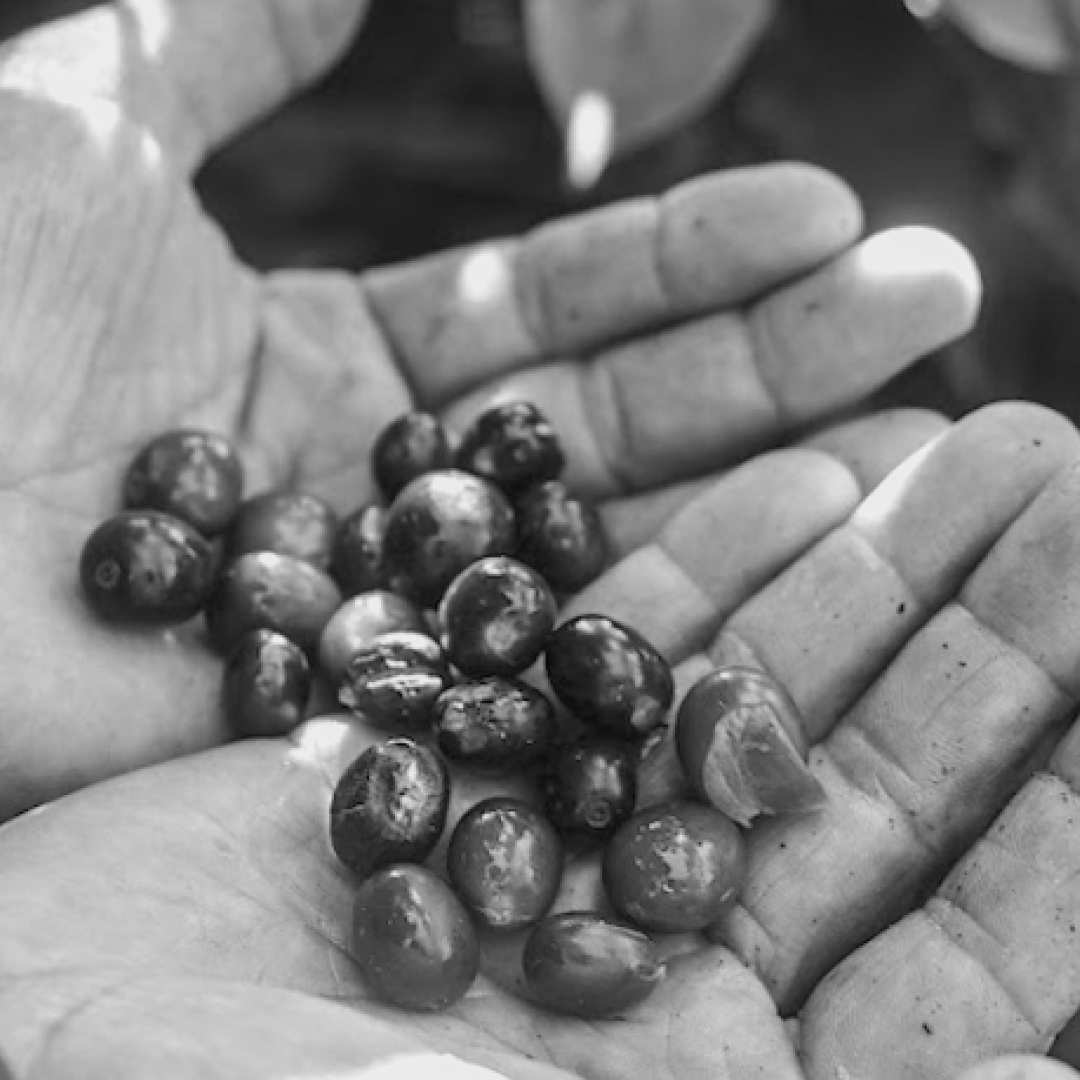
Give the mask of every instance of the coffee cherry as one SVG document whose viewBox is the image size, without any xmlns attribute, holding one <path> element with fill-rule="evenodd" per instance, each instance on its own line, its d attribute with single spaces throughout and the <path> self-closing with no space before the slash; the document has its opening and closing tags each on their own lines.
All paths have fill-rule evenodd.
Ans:
<svg viewBox="0 0 1080 1080">
<path fill-rule="evenodd" d="M 358 508 L 344 518 L 338 526 L 331 551 L 330 571 L 346 597 L 382 588 L 385 583 L 384 540 L 386 509 L 373 504 Z"/>
<path fill-rule="evenodd" d="M 340 591 L 330 577 L 308 562 L 287 556 L 263 551 L 242 555 L 226 567 L 206 608 L 206 621 L 211 640 L 221 655 L 227 655 L 245 633 L 260 627 L 275 630 L 294 641 L 310 655 L 316 650 L 323 629 L 341 603 Z"/>
<path fill-rule="evenodd" d="M 527 402 L 515 402 L 494 407 L 480 414 L 463 433 L 455 462 L 457 467 L 485 478 L 507 492 L 513 493 L 557 477 L 565 466 L 565 458 L 558 436 L 553 427 L 534 404 Z"/>
<path fill-rule="evenodd" d="M 164 628 L 184 622 L 205 608 L 214 588 L 218 561 L 211 544 L 198 531 L 178 518 L 152 510 L 126 511 L 103 522 L 90 534 L 82 550 L 79 572 L 84 595 L 97 616 L 111 622 Z"/>
<path fill-rule="evenodd" d="M 643 736 L 662 723 L 672 702 L 674 690 L 670 666 L 657 650 L 638 632 L 606 616 L 583 614 L 564 623 L 550 636 L 545 653 L 546 669 L 553 691 L 566 707 L 581 720 L 624 738 Z"/>
<path fill-rule="evenodd" d="M 554 707 L 542 692 L 523 682 L 496 677 L 474 682 L 460 683 L 444 691 L 436 701 L 433 713 L 433 726 L 440 750 L 449 758 L 476 771 L 492 775 L 519 773 L 540 760 L 552 744 L 557 731 Z"/>
<path fill-rule="evenodd" d="M 513 676 L 525 671 L 540 655 L 554 626 L 556 615 L 556 602 L 550 587 L 536 571 L 508 556 L 491 556 L 472 563 L 451 582 L 442 599 L 439 610 L 443 646 L 454 665 L 471 678 L 492 675 Z"/>
<path fill-rule="evenodd" d="M 479 944 L 469 914 L 447 884 L 433 872 L 421 866 L 401 865 L 383 868 L 360 885 L 354 903 L 350 953 L 368 986 L 383 1000 L 406 1010 L 429 1012 L 445 1009 L 465 995 L 479 969 Z"/>
<path fill-rule="evenodd" d="M 451 683 L 451 674 L 440 645 L 424 633 L 401 631 L 380 635 L 369 645 L 353 655 L 342 674 L 338 695 L 340 702 L 359 715 L 381 726 L 401 728 L 410 731 L 426 731 L 430 724 L 436 700 Z"/>
<path fill-rule="evenodd" d="M 395 499 L 388 512 L 384 541 L 389 583 L 394 589 L 409 596 L 425 607 L 436 607 L 447 587 L 458 574 L 475 561 L 489 555 L 512 554 L 515 532 L 513 510 L 503 494 L 487 481 L 459 470 L 444 470 L 424 474 L 411 482 Z"/>
<path fill-rule="evenodd" d="M 578 592 L 600 575 L 610 559 L 610 548 L 599 512 L 591 502 L 575 494 L 561 480 L 551 480 L 530 488 L 519 495 L 515 501 L 518 529 L 518 558 L 539 571 L 557 593 L 568 594 Z"/>
<path fill-rule="evenodd" d="M 453 453 L 448 432 L 437 417 L 425 412 L 412 412 L 399 417 L 387 425 L 379 435 L 372 449 L 372 469 L 377 485 L 388 502 L 392 501 L 408 483 L 427 472 L 450 468 L 453 463 Z"/>
<path fill-rule="evenodd" d="M 714 808 L 693 802 L 680 800 L 639 811 L 618 829 L 608 843 L 603 860 L 603 883 L 613 906 L 623 916 L 644 929 L 662 932 L 696 931 L 704 929 L 725 913 L 734 903 L 746 873 L 746 855 L 741 833 L 728 817 Z"/>
<path fill-rule="evenodd" d="M 622 740 L 605 735 L 588 735 L 563 745 L 552 751 L 542 785 L 545 813 L 560 831 L 604 839 L 633 814 L 637 794 L 636 767 L 637 756 L 634 747 Z"/>
<path fill-rule="evenodd" d="M 124 507 L 130 510 L 147 509 L 159 511 L 179 518 L 206 536 L 213 536 L 223 531 L 231 522 L 241 502 L 244 479 L 243 466 L 235 448 L 224 436 L 206 431 L 183 429 L 164 433 L 143 446 L 130 464 L 123 480 L 122 495 Z"/>
<path fill-rule="evenodd" d="M 239 508 L 228 535 L 228 548 L 231 559 L 250 552 L 269 551 L 306 561 L 324 571 L 329 569 L 332 549 L 339 521 L 335 512 L 322 498 L 303 492 L 268 492 L 246 500 Z"/>
<path fill-rule="evenodd" d="M 311 685 L 311 671 L 305 653 L 296 643 L 272 630 L 256 629 L 242 636 L 224 664 L 223 699 L 226 722 L 238 736 L 278 736 L 290 733 L 303 719 Z"/>
<path fill-rule="evenodd" d="M 549 910 L 558 892 L 562 872 L 563 852 L 561 841 L 552 826 L 539 812 L 520 800 L 507 797 L 493 797 L 476 804 L 460 819 L 450 839 L 447 858 L 449 880 L 458 896 L 483 924 L 493 929 L 510 930 L 521 929 L 535 922 Z"/>
<path fill-rule="evenodd" d="M 445 826 L 450 794 L 450 779 L 445 765 L 435 751 L 407 737 L 393 737 L 364 751 L 347 768 L 336 785 L 330 808 L 330 841 L 339 860 L 362 878 L 385 866 L 401 862 L 420 862 L 433 850 Z"/>
<path fill-rule="evenodd" d="M 598 1019 L 618 1014 L 644 1001 L 664 979 L 666 969 L 655 943 L 641 931 L 610 922 L 591 912 L 566 912 L 541 919 L 530 933 L 522 955 L 522 965 L 527 991 L 537 1003 L 555 1012 L 587 1019 Z"/>
</svg>

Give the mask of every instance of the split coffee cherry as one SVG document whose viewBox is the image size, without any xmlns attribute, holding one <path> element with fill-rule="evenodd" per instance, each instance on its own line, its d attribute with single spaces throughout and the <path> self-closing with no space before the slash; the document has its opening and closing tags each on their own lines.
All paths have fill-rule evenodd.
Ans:
<svg viewBox="0 0 1080 1080">
<path fill-rule="evenodd" d="M 433 850 L 445 826 L 450 798 L 450 778 L 445 765 L 435 751 L 408 738 L 395 736 L 362 752 L 344 772 L 333 792 L 330 810 L 330 840 L 335 853 L 342 863 L 361 878 L 395 862 L 420 862 Z"/>
<path fill-rule="evenodd" d="M 529 936 L 522 955 L 522 965 L 526 987 L 532 999 L 551 1011 L 587 1019 L 599 1019 L 620 1013 L 646 1000 L 664 979 L 666 971 L 655 942 L 639 930 L 610 922 L 591 912 L 567 912 L 548 916 L 536 924 Z"/>
<path fill-rule="evenodd" d="M 600 575 L 610 559 L 610 547 L 598 510 L 591 502 L 575 494 L 561 480 L 551 480 L 530 488 L 519 495 L 515 502 L 518 527 L 518 557 L 541 573 L 556 593 L 569 594 L 578 592 Z"/>
<path fill-rule="evenodd" d="M 386 511 L 384 507 L 373 504 L 358 508 L 344 518 L 338 526 L 331 550 L 330 571 L 346 597 L 382 588 L 385 582 L 384 539 Z"/>
<path fill-rule="evenodd" d="M 562 874 L 563 848 L 558 834 L 542 814 L 520 800 L 508 797 L 491 797 L 475 805 L 460 819 L 451 836 L 447 856 L 447 869 L 450 882 L 457 895 L 485 926 L 499 930 L 518 930 L 535 923 L 550 909 L 557 895 Z"/>
<path fill-rule="evenodd" d="M 448 431 L 437 417 L 425 412 L 418 411 L 401 415 L 383 429 L 373 446 L 371 460 L 374 478 L 386 501 L 391 502 L 408 483 L 427 472 L 451 468 L 454 456 Z"/>
<path fill-rule="evenodd" d="M 521 772 L 540 760 L 553 743 L 558 730 L 553 705 L 541 691 L 519 680 L 495 677 L 474 682 L 463 682 L 446 689 L 436 701 L 433 713 L 433 727 L 440 750 L 450 759 L 477 772 L 495 776 Z"/>
<path fill-rule="evenodd" d="M 457 467 L 483 477 L 510 494 L 559 476 L 565 465 L 565 456 L 555 429 L 534 404 L 527 402 L 515 402 L 494 407 L 480 414 L 464 432 L 456 458 Z"/>
<path fill-rule="evenodd" d="M 245 500 L 239 508 L 228 535 L 228 551 L 231 558 L 258 551 L 270 551 L 305 561 L 324 571 L 329 569 L 338 523 L 337 514 L 323 499 L 305 492 L 269 492 Z"/>
<path fill-rule="evenodd" d="M 440 645 L 426 634 L 406 631 L 381 634 L 369 645 L 353 655 L 342 674 L 338 697 L 340 702 L 358 715 L 384 727 L 396 727 L 415 732 L 428 730 L 437 698 L 451 685 L 451 674 Z"/>
<path fill-rule="evenodd" d="M 546 669 L 553 691 L 571 713 L 583 721 L 620 737 L 635 739 L 646 735 L 663 722 L 673 699 L 674 690 L 672 672 L 666 660 L 641 634 L 617 621 L 602 615 L 582 615 L 565 622 L 552 633 L 545 651 Z"/>
<path fill-rule="evenodd" d="M 405 597 L 387 590 L 374 590 L 358 594 L 345 601 L 327 623 L 320 638 L 318 654 L 320 665 L 324 673 L 335 687 L 339 686 L 349 662 L 358 653 L 372 646 L 379 637 L 385 634 L 406 631 L 429 636 L 427 623 L 421 610 Z"/>
<path fill-rule="evenodd" d="M 297 644 L 272 630 L 256 629 L 244 635 L 226 660 L 223 681 L 223 699 L 226 723 L 240 737 L 279 736 L 289 733 L 303 720 L 313 676 L 305 654 Z"/>
<path fill-rule="evenodd" d="M 699 931 L 711 925 L 733 905 L 746 874 L 746 850 L 738 827 L 719 810 L 694 802 L 680 800 L 639 811 L 615 832 L 604 851 L 602 872 L 605 891 L 618 914 L 646 930 L 662 932 Z"/>
<path fill-rule="evenodd" d="M 151 509 L 178 517 L 207 537 L 221 533 L 231 522 L 241 502 L 244 482 L 243 465 L 233 445 L 222 435 L 200 430 L 182 429 L 164 433 L 142 447 L 130 464 L 123 479 L 122 496 L 125 510 Z"/>
<path fill-rule="evenodd" d="M 227 565 L 206 608 L 207 629 L 215 648 L 223 655 L 228 655 L 245 633 L 260 627 L 275 630 L 294 641 L 309 654 L 314 654 L 324 627 L 341 604 L 340 592 L 331 577 L 306 561 L 270 552 L 263 551 L 245 554 Z"/>
<path fill-rule="evenodd" d="M 552 752 L 542 784 L 545 813 L 559 831 L 604 839 L 633 814 L 637 795 L 637 754 L 635 748 L 624 740 L 602 735 L 587 735 L 572 742 L 561 745 Z"/>
<path fill-rule="evenodd" d="M 389 585 L 426 607 L 435 607 L 454 578 L 473 562 L 490 555 L 512 554 L 515 540 L 514 511 L 505 496 L 490 482 L 460 470 L 443 470 L 423 474 L 405 487 L 389 507 L 384 538 Z"/>
<path fill-rule="evenodd" d="M 462 571 L 449 585 L 439 606 L 439 621 L 442 628 L 442 643 L 452 663 L 466 675 L 476 678 L 487 676 L 515 676 L 530 667 L 540 655 L 554 626 L 556 615 L 556 601 L 550 588 L 538 572 L 515 559 L 505 556 L 492 556 L 478 560 Z"/>
<path fill-rule="evenodd" d="M 95 614 L 109 622 L 150 627 L 166 627 L 181 624 L 205 609 L 215 587 L 218 559 L 210 542 L 194 528 L 178 518 L 155 510 L 127 511 L 106 520 L 91 533 L 82 549 L 79 572 L 84 595 Z"/>
<path fill-rule="evenodd" d="M 479 942 L 469 914 L 448 885 L 430 869 L 409 864 L 386 867 L 360 884 L 354 900 L 350 953 L 368 986 L 383 1000 L 406 1010 L 429 1012 L 444 1010 L 465 995 L 479 970 Z"/>
</svg>

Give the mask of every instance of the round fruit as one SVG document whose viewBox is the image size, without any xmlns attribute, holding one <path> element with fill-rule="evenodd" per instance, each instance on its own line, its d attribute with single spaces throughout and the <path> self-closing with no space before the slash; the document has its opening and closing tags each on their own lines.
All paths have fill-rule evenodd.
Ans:
<svg viewBox="0 0 1080 1080">
<path fill-rule="evenodd" d="M 656 945 L 648 936 L 634 929 L 612 923 L 591 912 L 568 912 L 544 918 L 536 924 L 525 945 L 522 961 L 526 987 L 535 1001 L 552 1011 L 588 1019 L 598 1019 L 619 1013 L 645 1000 L 664 979 L 665 968 Z"/>
<path fill-rule="evenodd" d="M 427 472 L 449 468 L 453 463 L 453 454 L 448 433 L 437 417 L 425 412 L 412 412 L 399 417 L 385 427 L 375 442 L 372 452 L 372 469 L 375 480 L 387 501 L 392 501 L 408 483 Z"/>
<path fill-rule="evenodd" d="M 424 474 L 407 485 L 389 508 L 384 539 L 389 583 L 396 589 L 417 600 L 424 607 L 435 607 L 452 580 L 469 565 L 487 555 L 512 554 L 515 534 L 513 509 L 505 497 L 496 487 L 481 478 L 459 470 L 443 470 Z"/>
<path fill-rule="evenodd" d="M 563 623 L 549 638 L 545 655 L 547 673 L 553 690 L 566 707 L 578 718 L 622 737 L 644 736 L 663 721 L 673 699 L 673 680 L 670 666 L 657 650 L 638 632 L 606 616 L 582 615 Z"/>
<path fill-rule="evenodd" d="M 507 797 L 494 797 L 478 803 L 463 816 L 454 830 L 448 847 L 447 868 L 450 881 L 458 897 L 486 925 L 494 929 L 521 929 L 535 922 L 549 910 L 558 892 L 562 872 L 563 854 L 561 841 L 552 826 L 539 812 L 520 800 Z"/>
<path fill-rule="evenodd" d="M 450 779 L 445 765 L 434 750 L 405 737 L 394 737 L 366 749 L 347 768 L 336 785 L 330 808 L 330 839 L 334 851 L 343 864 L 362 878 L 392 863 L 422 861 L 434 848 L 445 826 L 449 803 Z"/>
<path fill-rule="evenodd" d="M 207 605 L 215 586 L 218 561 L 211 543 L 196 530 L 178 518 L 152 510 L 122 512 L 99 525 L 87 539 L 80 557 L 80 578 L 85 597 L 97 615 L 111 622 L 157 627 L 176 625 L 193 617 Z"/>
<path fill-rule="evenodd" d="M 617 829 L 604 852 L 603 881 L 612 905 L 624 917 L 647 930 L 666 932 L 697 931 L 711 925 L 733 905 L 746 873 L 746 857 L 741 832 L 728 817 L 712 807 L 681 800 L 642 810 Z"/>
<path fill-rule="evenodd" d="M 309 653 L 314 653 L 324 627 L 341 603 L 340 591 L 329 576 L 308 562 L 287 556 L 265 551 L 246 553 L 227 566 L 207 606 L 206 614 L 208 631 L 215 647 L 226 656 L 246 632 L 259 628 L 273 629 L 294 641 Z"/>
<path fill-rule="evenodd" d="M 223 697 L 226 720 L 233 731 L 239 736 L 281 736 L 293 730 L 303 719 L 311 686 L 311 670 L 303 650 L 294 642 L 272 630 L 258 628 L 244 635 L 227 658 L 223 681 Z"/>
<path fill-rule="evenodd" d="M 358 508 L 342 520 L 337 529 L 331 551 L 330 571 L 347 597 L 382 588 L 385 579 L 384 554 L 385 508 L 373 504 Z"/>
<path fill-rule="evenodd" d="M 126 510 L 152 509 L 178 517 L 205 535 L 212 536 L 222 532 L 231 522 L 241 502 L 244 479 L 243 466 L 235 448 L 224 436 L 206 431 L 182 429 L 164 433 L 145 445 L 137 454 L 128 468 L 123 481 L 123 502 Z"/>
<path fill-rule="evenodd" d="M 559 476 L 565 464 L 565 457 L 556 431 L 533 403 L 515 402 L 494 407 L 479 415 L 463 434 L 456 461 L 458 467 L 491 481 L 507 492 L 516 492 Z"/>
<path fill-rule="evenodd" d="M 406 631 L 385 633 L 353 655 L 342 674 L 338 696 L 340 701 L 354 712 L 380 725 L 416 731 L 426 730 L 430 724 L 436 700 L 451 683 L 451 675 L 440 645 L 426 634 Z"/>
<path fill-rule="evenodd" d="M 433 714 L 433 725 L 440 750 L 449 758 L 479 772 L 496 775 L 521 772 L 540 759 L 552 744 L 557 730 L 554 707 L 542 692 L 521 681 L 496 677 L 479 681 L 460 683 L 444 691 L 436 701 Z"/>
<path fill-rule="evenodd" d="M 552 753 L 543 783 L 545 811 L 552 823 L 562 831 L 604 839 L 633 814 L 637 794 L 636 771 L 637 755 L 633 747 L 624 741 L 603 735 L 587 735 L 575 741 L 562 745 Z"/>
<path fill-rule="evenodd" d="M 675 735 L 680 762 L 695 794 L 744 826 L 760 814 L 799 813 L 822 807 L 826 797 L 822 785 L 806 765 L 807 746 L 797 708 L 781 686 L 763 672 L 747 667 L 729 667 L 712 672 L 698 681 L 680 705 Z"/>
<path fill-rule="evenodd" d="M 535 570 L 508 556 L 490 556 L 473 563 L 454 578 L 443 596 L 439 611 L 443 645 L 451 661 L 465 674 L 477 678 L 490 675 L 513 676 L 525 671 L 540 655 L 554 626 L 556 615 L 556 602 L 550 587 Z"/>
<path fill-rule="evenodd" d="M 575 494 L 560 480 L 551 480 L 524 491 L 515 502 L 518 526 L 518 557 L 539 572 L 556 592 L 566 594 L 578 592 L 601 574 L 610 559 L 610 548 L 599 513 L 593 504 Z"/>
<path fill-rule="evenodd" d="M 350 660 L 359 652 L 373 645 L 376 639 L 386 633 L 408 631 L 429 636 L 427 624 L 421 611 L 405 597 L 387 590 L 373 590 L 355 595 L 343 603 L 324 628 L 319 645 L 319 660 L 323 671 L 335 686 L 339 685 Z"/>
<path fill-rule="evenodd" d="M 268 551 L 306 561 L 324 571 L 328 570 L 338 523 L 336 512 L 322 498 L 303 492 L 269 492 L 249 499 L 241 504 L 229 533 L 229 556 L 235 558 L 249 552 Z"/>
<path fill-rule="evenodd" d="M 465 995 L 479 968 L 479 944 L 467 911 L 446 883 L 430 870 L 416 865 L 389 866 L 361 883 L 355 898 L 350 952 L 368 985 L 383 999 L 399 1007 L 419 1011 L 441 1011 Z"/>
</svg>

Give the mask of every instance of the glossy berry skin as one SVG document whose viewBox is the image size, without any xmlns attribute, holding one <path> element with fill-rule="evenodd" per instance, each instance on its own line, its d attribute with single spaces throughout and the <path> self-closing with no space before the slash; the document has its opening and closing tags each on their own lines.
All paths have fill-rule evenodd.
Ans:
<svg viewBox="0 0 1080 1080">
<path fill-rule="evenodd" d="M 269 551 L 306 561 L 324 571 L 329 569 L 332 550 L 338 525 L 336 512 L 321 498 L 305 492 L 268 492 L 246 500 L 240 506 L 228 535 L 228 549 L 230 557 L 235 558 L 248 552 Z"/>
<path fill-rule="evenodd" d="M 525 490 L 515 501 L 518 527 L 518 557 L 539 572 L 558 594 L 577 593 L 602 573 L 610 560 L 610 546 L 599 512 L 591 502 L 574 494 L 561 480 L 551 480 Z"/>
<path fill-rule="evenodd" d="M 226 660 L 223 679 L 223 702 L 226 721 L 235 734 L 242 737 L 280 736 L 289 733 L 303 720 L 312 682 L 311 669 L 304 651 L 294 642 L 272 630 L 258 629 L 244 634 Z"/>
<path fill-rule="evenodd" d="M 391 502 L 408 483 L 427 472 L 449 468 L 453 465 L 454 454 L 448 432 L 438 418 L 426 412 L 418 411 L 400 416 L 387 425 L 376 439 L 371 455 L 372 469 L 375 481 L 386 500 Z"/>
<path fill-rule="evenodd" d="M 125 509 L 151 509 L 178 517 L 206 536 L 219 535 L 231 522 L 242 500 L 244 477 L 243 465 L 234 446 L 223 435 L 201 430 L 181 429 L 164 433 L 142 447 L 129 466 L 123 481 L 122 496 Z"/>
<path fill-rule="evenodd" d="M 493 797 L 476 804 L 460 819 L 450 839 L 447 856 L 448 877 L 457 895 L 485 926 L 500 930 L 517 930 L 533 924 L 550 909 L 557 895 L 562 874 L 563 848 L 558 834 L 541 813 L 520 800 L 508 797 Z"/>
<path fill-rule="evenodd" d="M 637 794 L 637 755 L 633 746 L 622 740 L 602 735 L 588 735 L 560 746 L 552 752 L 542 784 L 545 812 L 557 829 L 603 840 L 634 813 Z"/>
<path fill-rule="evenodd" d="M 384 540 L 386 509 L 372 503 L 355 510 L 339 522 L 331 550 L 330 571 L 346 597 L 382 588 L 385 583 Z"/>
<path fill-rule="evenodd" d="M 358 653 L 372 646 L 377 638 L 385 634 L 406 631 L 429 636 L 427 623 L 421 610 L 405 597 L 387 590 L 371 590 L 346 599 L 325 626 L 319 642 L 319 662 L 323 672 L 335 687 L 339 685 L 350 660 Z"/>
<path fill-rule="evenodd" d="M 401 862 L 420 862 L 433 850 L 445 826 L 450 796 L 450 778 L 445 764 L 434 750 L 407 737 L 394 737 L 366 749 L 347 768 L 336 785 L 330 806 L 330 840 L 336 856 L 354 873 L 362 878 L 385 866 Z"/>
<path fill-rule="evenodd" d="M 473 682 L 461 682 L 444 691 L 435 703 L 432 724 L 440 750 L 450 759 L 477 772 L 495 776 L 522 772 L 541 759 L 553 743 L 558 728 L 553 706 L 543 693 L 530 685 L 517 680 L 494 677 Z"/>
<path fill-rule="evenodd" d="M 581 615 L 564 623 L 550 636 L 545 653 L 546 669 L 553 691 L 568 709 L 581 720 L 624 738 L 637 738 L 645 735 L 662 723 L 672 702 L 674 690 L 672 672 L 666 660 L 640 633 L 617 621 L 601 615 Z"/>
<path fill-rule="evenodd" d="M 207 628 L 212 642 L 221 655 L 228 655 L 245 633 L 260 627 L 275 630 L 294 641 L 309 654 L 314 654 L 324 627 L 341 603 L 340 591 L 330 577 L 308 562 L 271 552 L 252 552 L 241 556 L 226 566 L 206 609 Z"/>
<path fill-rule="evenodd" d="M 603 882 L 610 901 L 619 914 L 644 929 L 661 932 L 698 931 L 712 924 L 733 905 L 746 874 L 746 855 L 741 833 L 730 819 L 712 807 L 683 799 L 640 811 L 618 829 L 608 843 L 603 858 Z"/>
<path fill-rule="evenodd" d="M 437 700 L 451 683 L 451 674 L 440 645 L 427 634 L 405 631 L 381 634 L 370 645 L 354 654 L 343 672 L 338 695 L 340 702 L 359 715 L 381 726 L 414 731 L 427 731 Z"/>
<path fill-rule="evenodd" d="M 101 523 L 86 540 L 81 554 L 79 570 L 84 595 L 94 612 L 105 621 L 147 627 L 167 627 L 183 623 L 204 609 L 215 587 L 218 560 L 210 542 L 191 526 L 177 518 L 154 510 L 124 512 Z"/>
<path fill-rule="evenodd" d="M 416 865 L 399 865 L 379 871 L 360 885 L 354 903 L 350 952 L 369 987 L 383 1000 L 410 1011 L 431 1012 L 443 1010 L 465 995 L 479 969 L 479 944 L 469 914 L 447 884 L 432 871 Z"/>
<path fill-rule="evenodd" d="M 566 912 L 546 917 L 535 925 L 524 947 L 522 965 L 527 990 L 531 999 L 551 1011 L 587 1019 L 599 1019 L 620 1013 L 644 1001 L 663 981 L 666 971 L 655 942 L 638 930 L 610 922 L 591 912 Z"/>
<path fill-rule="evenodd" d="M 460 470 L 444 470 L 426 473 L 410 483 L 393 502 L 388 511 L 384 541 L 389 584 L 396 590 L 408 595 L 424 607 L 436 607 L 449 584 L 466 567 L 485 556 L 514 553 L 515 529 L 513 509 L 503 494 L 489 482 Z"/>
<path fill-rule="evenodd" d="M 464 432 L 456 458 L 456 466 L 485 478 L 509 493 L 519 492 L 533 485 L 558 477 L 565 466 L 565 457 L 556 431 L 535 405 L 529 402 L 515 402 L 494 407 L 480 414 Z"/>
<path fill-rule="evenodd" d="M 465 674 L 476 678 L 495 675 L 514 676 L 529 668 L 540 655 L 555 624 L 557 609 L 554 594 L 538 572 L 509 556 L 490 556 L 471 564 L 451 582 L 442 599 L 439 610 L 443 646 L 453 664 Z"/>
</svg>

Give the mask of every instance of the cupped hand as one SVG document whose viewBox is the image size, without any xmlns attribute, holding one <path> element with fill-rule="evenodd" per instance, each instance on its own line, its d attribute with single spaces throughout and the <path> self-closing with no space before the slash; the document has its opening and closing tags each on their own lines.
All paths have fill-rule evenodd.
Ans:
<svg viewBox="0 0 1080 1080">
<path fill-rule="evenodd" d="M 858 245 L 859 209 L 842 184 L 814 169 L 780 165 L 697 181 L 671 193 L 543 228 L 519 241 L 493 243 L 356 279 L 343 273 L 290 272 L 260 278 L 236 260 L 220 230 L 201 210 L 188 180 L 210 151 L 327 66 L 359 23 L 366 4 L 356 0 L 124 0 L 14 40 L 0 58 L 0 496 L 0 586 L 5 612 L 0 628 L 0 820 L 87 783 L 220 743 L 219 666 L 195 624 L 177 633 L 137 634 L 100 626 L 83 607 L 76 570 L 80 546 L 98 522 L 117 509 L 120 475 L 137 446 L 170 427 L 204 426 L 233 435 L 245 456 L 249 492 L 290 485 L 322 494 L 345 512 L 375 496 L 365 460 L 380 427 L 410 406 L 432 409 L 459 423 L 497 397 L 530 397 L 546 410 L 568 443 L 571 481 L 601 501 L 620 551 L 638 548 L 695 489 L 693 480 L 722 470 L 857 401 L 914 359 L 965 330 L 973 316 L 977 288 L 970 262 L 954 243 L 925 229 L 887 234 Z M 790 505 L 784 532 L 769 540 L 746 590 L 818 538 L 849 509 L 852 485 L 819 455 L 794 455 L 770 478 Z"/>
</svg>

